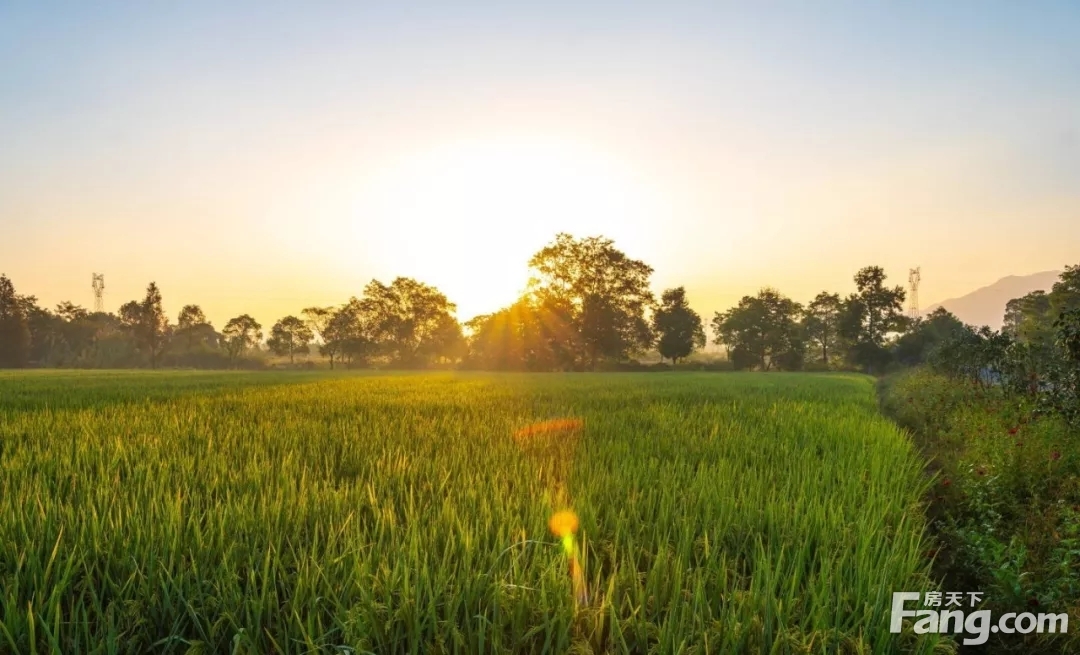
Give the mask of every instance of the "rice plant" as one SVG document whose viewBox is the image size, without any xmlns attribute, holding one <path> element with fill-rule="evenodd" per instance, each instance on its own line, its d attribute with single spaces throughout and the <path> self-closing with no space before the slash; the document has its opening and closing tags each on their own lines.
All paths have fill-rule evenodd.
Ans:
<svg viewBox="0 0 1080 655">
<path fill-rule="evenodd" d="M 931 635 L 889 634 L 889 605 L 892 591 L 932 589 L 920 497 L 926 488 L 920 462 L 906 435 L 876 413 L 871 379 L 858 376 L 777 374 L 286 374 L 29 372 L 0 374 L 0 653 L 734 653 L 923 653 L 949 648 Z M 579 602 L 559 539 L 548 522 L 563 503 L 573 509 L 585 603 Z M 535 425 L 561 425 L 573 447 L 524 448 L 521 436 Z"/>
</svg>

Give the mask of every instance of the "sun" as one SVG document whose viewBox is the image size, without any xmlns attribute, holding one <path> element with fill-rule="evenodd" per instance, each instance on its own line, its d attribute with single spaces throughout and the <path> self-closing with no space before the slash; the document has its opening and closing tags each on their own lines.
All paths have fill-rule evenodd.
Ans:
<svg viewBox="0 0 1080 655">
<path fill-rule="evenodd" d="M 389 276 L 406 275 L 438 287 L 458 306 L 458 318 L 465 320 L 479 314 L 492 312 L 513 302 L 528 285 L 528 258 L 562 231 L 581 236 L 604 234 L 626 250 L 650 243 L 657 202 L 654 195 L 629 162 L 584 143 L 548 137 L 513 137 L 451 140 L 403 155 L 365 182 L 357 204 L 354 238 L 366 241 L 365 251 L 375 258 L 375 267 Z"/>
</svg>

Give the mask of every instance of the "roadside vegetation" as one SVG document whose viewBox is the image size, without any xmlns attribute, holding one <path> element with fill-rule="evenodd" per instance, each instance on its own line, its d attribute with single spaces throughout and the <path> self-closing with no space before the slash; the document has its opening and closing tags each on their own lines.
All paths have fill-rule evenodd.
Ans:
<svg viewBox="0 0 1080 655">
<path fill-rule="evenodd" d="M 1080 285 L 1076 284 L 1080 270 L 1073 266 L 1048 295 L 1041 292 L 1010 302 L 1002 332 L 964 327 L 953 331 L 930 348 L 926 366 L 883 379 L 879 389 L 883 410 L 912 432 L 936 476 L 930 494 L 932 527 L 938 541 L 935 574 L 944 577 L 947 587 L 985 591 L 987 608 L 999 613 L 1020 611 L 1070 613 L 1070 635 L 992 636 L 991 648 L 998 652 L 1077 652 L 1080 648 L 1076 627 L 1080 622 Z"/>
</svg>

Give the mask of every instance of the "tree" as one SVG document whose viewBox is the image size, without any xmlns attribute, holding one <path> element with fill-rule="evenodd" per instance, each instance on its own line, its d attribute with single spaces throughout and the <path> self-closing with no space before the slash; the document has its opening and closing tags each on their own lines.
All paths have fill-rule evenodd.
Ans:
<svg viewBox="0 0 1080 655">
<path fill-rule="evenodd" d="M 569 319 L 569 310 L 551 301 L 543 302 L 535 294 L 526 294 L 511 306 L 494 313 L 473 318 L 466 325 L 469 331 L 467 365 L 474 368 L 540 371 L 573 369 L 576 332 Z"/>
<path fill-rule="evenodd" d="M 177 327 L 181 329 L 188 328 L 207 323 L 206 317 L 201 307 L 197 305 L 190 304 L 184 306 L 181 310 L 178 317 Z"/>
<path fill-rule="evenodd" d="M 507 370 L 522 370 L 526 368 L 527 336 L 530 330 L 531 320 L 527 299 L 523 298 L 513 305 L 491 314 L 477 316 L 465 323 L 465 327 L 469 333 L 467 366 L 471 368 Z"/>
<path fill-rule="evenodd" d="M 323 339 L 328 322 L 335 312 L 335 308 L 331 307 L 320 307 L 314 306 L 303 309 L 301 313 L 306 324 L 319 339 Z"/>
<path fill-rule="evenodd" d="M 126 302 L 120 309 L 120 319 L 131 335 L 141 353 L 148 358 L 151 368 L 157 368 L 158 359 L 167 341 L 168 333 L 168 322 L 162 307 L 162 298 L 156 283 L 152 282 L 148 286 L 143 300 Z"/>
<path fill-rule="evenodd" d="M 279 320 L 271 329 L 271 335 L 267 342 L 268 347 L 276 354 L 283 356 L 288 354 L 290 363 L 294 363 L 294 357 L 296 353 L 309 353 L 309 343 L 313 337 L 313 331 L 301 319 L 290 315 Z"/>
<path fill-rule="evenodd" d="M 142 318 L 142 308 L 139 302 L 132 300 L 120 306 L 119 313 L 119 318 L 123 326 L 127 329 L 134 335 L 139 328 Z"/>
<path fill-rule="evenodd" d="M 903 304 L 906 298 L 906 292 L 900 285 L 890 289 L 884 286 L 886 275 L 881 267 L 869 266 L 860 270 L 854 278 L 861 307 L 863 322 L 862 333 L 866 341 L 883 345 L 886 333 L 904 328 L 905 320 L 903 312 Z"/>
<path fill-rule="evenodd" d="M 262 339 L 261 325 L 249 315 L 243 314 L 228 321 L 222 333 L 226 348 L 231 360 L 235 362 L 243 355 L 244 351 L 255 346 Z"/>
<path fill-rule="evenodd" d="M 142 337 L 151 359 L 151 368 L 157 368 L 158 358 L 165 345 L 168 332 L 168 322 L 163 310 L 161 293 L 155 283 L 151 282 L 147 288 L 146 295 L 142 303 L 143 323 Z"/>
<path fill-rule="evenodd" d="M 648 283 L 653 269 L 641 261 L 631 259 L 614 247 L 613 241 L 602 237 L 576 238 L 561 232 L 553 242 L 536 253 L 528 263 L 535 273 L 529 287 L 540 303 L 564 307 L 569 311 L 569 318 L 577 333 L 574 342 L 578 362 L 594 369 L 601 359 L 624 359 L 633 353 L 648 348 L 652 341 L 652 333 L 644 313 L 654 302 Z"/>
<path fill-rule="evenodd" d="M 141 365 L 139 350 L 130 329 L 125 326 L 118 316 L 101 312 L 94 312 L 82 323 L 75 325 L 67 324 L 67 330 L 76 330 L 76 336 L 70 338 L 70 359 L 63 360 L 63 365 L 98 368 L 123 368 Z"/>
<path fill-rule="evenodd" d="M 1080 265 L 1067 266 L 1049 292 L 1038 290 L 1019 298 L 1007 302 L 1002 331 L 1017 341 L 1038 350 L 1049 352 L 1053 347 L 1057 332 L 1054 324 L 1064 312 L 1080 308 Z"/>
<path fill-rule="evenodd" d="M 881 267 L 869 266 L 858 271 L 854 277 L 857 292 L 846 299 L 844 315 L 841 320 L 843 334 L 851 340 L 853 345 L 849 354 L 852 360 L 869 372 L 882 367 L 888 362 L 889 352 L 884 345 L 887 333 L 903 330 L 907 326 L 907 320 L 903 313 L 903 304 L 907 294 L 900 285 L 890 289 L 885 286 L 886 275 Z"/>
<path fill-rule="evenodd" d="M 798 317 L 802 312 L 802 306 L 771 288 L 764 288 L 755 296 L 744 296 L 736 307 L 722 313 L 716 313 L 712 322 L 716 344 L 726 344 L 730 351 L 733 364 L 738 368 L 747 368 L 755 365 L 765 370 L 775 367 L 791 370 L 801 367 L 805 349 Z"/>
<path fill-rule="evenodd" d="M 67 322 L 56 314 L 37 305 L 37 299 L 32 296 L 20 296 L 19 298 L 23 313 L 26 319 L 30 335 L 29 361 L 31 365 L 43 366 L 58 366 L 71 364 L 74 347 L 68 340 L 75 335 L 68 335 L 69 328 L 80 323 Z M 58 308 L 62 308 L 63 302 Z"/>
<path fill-rule="evenodd" d="M 807 306 L 803 319 L 803 324 L 806 338 L 821 351 L 821 362 L 828 366 L 830 346 L 835 346 L 839 336 L 839 332 L 842 308 L 842 301 L 837 293 L 820 292 Z"/>
<path fill-rule="evenodd" d="M 673 364 L 677 363 L 678 359 L 687 357 L 696 349 L 705 346 L 705 335 L 700 316 L 689 307 L 683 286 L 663 291 L 660 308 L 653 315 L 652 328 L 657 337 L 657 347 L 662 358 L 670 358 Z"/>
<path fill-rule="evenodd" d="M 439 358 L 448 357 L 463 340 L 460 327 L 453 315 L 456 308 L 438 289 L 409 278 L 398 277 L 389 286 L 373 279 L 366 287 L 357 312 L 380 352 L 389 362 L 406 367 L 424 366 Z"/>
<path fill-rule="evenodd" d="M 36 352 L 36 360 L 39 366 L 75 366 L 86 351 L 92 347 L 97 330 L 95 318 L 101 315 L 96 314 L 92 315 L 84 308 L 69 301 L 63 301 L 57 305 L 54 314 L 33 306 L 28 309 L 28 314 L 33 317 L 31 321 L 31 332 Z"/>
<path fill-rule="evenodd" d="M 1067 266 L 1053 286 L 1050 293 L 1052 322 L 1059 321 L 1061 314 L 1074 309 L 1080 309 L 1080 264 L 1071 266 Z"/>
<path fill-rule="evenodd" d="M 1053 339 L 1053 331 L 1049 317 L 1051 312 L 1051 296 L 1042 290 L 1036 290 L 1022 297 L 1008 300 L 1003 321 L 1002 331 L 1016 341 L 1027 344 L 1050 344 Z"/>
<path fill-rule="evenodd" d="M 16 294 L 14 286 L 10 279 L 4 275 L 0 275 L 0 368 L 20 368 L 28 365 L 31 346 L 31 335 L 23 300 Z"/>
<path fill-rule="evenodd" d="M 369 326 L 360 300 L 352 298 L 348 303 L 336 310 L 331 310 L 322 330 L 323 343 L 320 347 L 320 352 L 329 358 L 331 370 L 335 365 L 335 360 L 350 367 L 366 365 L 375 351 L 376 344 L 369 331 Z"/>
<path fill-rule="evenodd" d="M 76 322 L 86 319 L 89 315 L 86 309 L 69 301 L 63 301 L 57 305 L 55 313 L 61 319 L 68 322 Z"/>
<path fill-rule="evenodd" d="M 328 309 L 328 314 L 322 325 L 318 330 L 322 343 L 319 347 L 320 353 L 328 358 L 331 370 L 335 369 L 335 361 L 343 352 L 345 342 L 353 331 L 352 327 L 355 322 L 355 315 L 347 312 L 349 306 L 358 302 L 354 297 L 346 306 L 337 310 Z"/>
<path fill-rule="evenodd" d="M 926 362 L 936 348 L 949 341 L 963 338 L 969 330 L 957 317 L 943 307 L 938 307 L 935 311 L 916 320 L 908 331 L 897 340 L 894 347 L 894 353 L 896 360 L 905 365 L 912 366 Z"/>
<path fill-rule="evenodd" d="M 183 349 L 189 356 L 198 346 L 208 349 L 217 347 L 218 335 L 206 318 L 201 306 L 190 304 L 184 306 L 179 313 L 175 335 L 183 344 Z"/>
</svg>

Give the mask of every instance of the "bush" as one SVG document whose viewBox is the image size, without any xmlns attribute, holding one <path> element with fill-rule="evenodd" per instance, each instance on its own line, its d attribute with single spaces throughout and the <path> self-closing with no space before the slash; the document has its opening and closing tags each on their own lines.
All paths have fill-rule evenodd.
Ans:
<svg viewBox="0 0 1080 655">
<path fill-rule="evenodd" d="M 1072 612 L 1075 619 L 1080 592 L 1080 437 L 1059 414 L 1035 414 L 1036 401 L 1025 395 L 1014 394 L 1002 385 L 985 385 L 981 380 L 949 376 L 918 368 L 883 380 L 879 389 L 883 410 L 914 433 L 916 441 L 929 457 L 938 477 L 931 499 L 933 526 L 941 543 L 937 564 L 952 588 L 986 592 L 985 608 L 998 613 L 1023 611 Z M 1023 652 L 1062 652 L 1061 636 L 1034 637 L 1021 645 Z M 1078 646 L 1074 637 L 1069 646 Z"/>
<path fill-rule="evenodd" d="M 1057 338 L 1051 343 L 1040 341 L 1017 341 L 1007 334 L 996 332 L 984 327 L 977 331 L 969 328 L 942 342 L 929 356 L 932 369 L 955 380 L 964 380 L 983 388 L 997 388 L 1010 397 L 1030 400 L 1033 404 L 1032 411 L 1060 416 L 1073 426 L 1080 426 L 1080 308 L 1062 312 L 1053 325 Z"/>
</svg>

